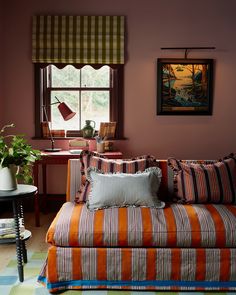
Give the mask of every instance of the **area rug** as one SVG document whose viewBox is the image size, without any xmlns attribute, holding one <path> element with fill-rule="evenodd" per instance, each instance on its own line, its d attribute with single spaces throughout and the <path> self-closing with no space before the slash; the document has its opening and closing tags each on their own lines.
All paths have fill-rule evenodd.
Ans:
<svg viewBox="0 0 236 295">
<path fill-rule="evenodd" d="M 48 295 L 50 294 L 47 289 L 37 282 L 37 277 L 41 268 L 46 257 L 46 252 L 38 252 L 32 253 L 28 252 L 28 263 L 24 267 L 24 276 L 25 278 L 23 283 L 20 283 L 18 279 L 17 266 L 16 258 L 14 256 L 7 266 L 4 271 L 0 272 L 0 295 Z M 92 290 L 88 291 L 72 291 L 68 291 L 62 292 L 59 294 L 72 295 L 207 295 L 211 294 L 224 295 L 235 295 L 236 292 L 167 292 L 153 292 L 131 291 L 96 291 Z"/>
</svg>

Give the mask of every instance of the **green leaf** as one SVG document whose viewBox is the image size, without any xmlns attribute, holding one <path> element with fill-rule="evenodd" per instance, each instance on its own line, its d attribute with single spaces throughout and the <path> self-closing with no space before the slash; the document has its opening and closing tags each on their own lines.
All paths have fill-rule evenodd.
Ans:
<svg viewBox="0 0 236 295">
<path fill-rule="evenodd" d="M 29 145 L 24 137 L 24 134 L 12 135 L 5 135 L 6 129 L 10 127 L 14 127 L 14 124 L 10 124 L 4 126 L 0 131 L 1 136 L 0 137 L 0 165 L 3 167 L 9 167 L 9 165 L 13 164 L 20 167 L 20 170 L 16 177 L 26 183 L 33 183 L 32 170 L 32 166 L 35 161 L 40 159 L 40 150 L 35 150 Z"/>
</svg>

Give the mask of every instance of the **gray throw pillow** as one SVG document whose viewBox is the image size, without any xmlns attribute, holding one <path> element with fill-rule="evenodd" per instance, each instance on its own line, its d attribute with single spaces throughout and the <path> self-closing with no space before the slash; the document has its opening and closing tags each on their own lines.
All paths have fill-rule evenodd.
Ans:
<svg viewBox="0 0 236 295">
<path fill-rule="evenodd" d="M 156 208 L 164 208 L 165 203 L 158 199 L 157 194 L 161 180 L 161 169 L 157 167 L 151 167 L 142 172 L 137 172 L 136 174 L 120 173 L 109 173 L 105 174 L 95 168 L 88 168 L 88 179 L 90 182 L 90 191 L 87 206 L 90 210 L 102 209 L 112 207 L 117 207 L 138 206 Z"/>
</svg>

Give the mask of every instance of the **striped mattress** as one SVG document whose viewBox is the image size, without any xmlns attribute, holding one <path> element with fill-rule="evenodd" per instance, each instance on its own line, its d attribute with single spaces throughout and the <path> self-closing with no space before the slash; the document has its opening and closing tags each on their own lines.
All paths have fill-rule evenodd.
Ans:
<svg viewBox="0 0 236 295">
<path fill-rule="evenodd" d="M 220 248 L 215 249 L 191 248 L 116 248 L 62 247 L 50 246 L 48 254 L 48 258 L 42 270 L 38 280 L 46 286 L 50 292 L 67 289 L 122 289 L 145 290 L 236 290 L 236 249 Z"/>
<path fill-rule="evenodd" d="M 230 205 L 224 205 L 196 204 L 186 205 L 174 203 L 168 205 L 163 209 L 141 208 L 110 208 L 105 210 L 89 211 L 85 204 L 77 204 L 70 202 L 66 202 L 62 207 L 48 231 L 47 236 L 47 242 L 56 246 L 85 247 L 189 247 L 220 248 L 236 246 L 236 206 Z"/>
</svg>

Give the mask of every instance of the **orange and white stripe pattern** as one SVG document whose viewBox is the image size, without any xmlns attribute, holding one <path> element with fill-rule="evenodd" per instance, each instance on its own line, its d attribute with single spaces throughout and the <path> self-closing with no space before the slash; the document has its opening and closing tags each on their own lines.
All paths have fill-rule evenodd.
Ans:
<svg viewBox="0 0 236 295">
<path fill-rule="evenodd" d="M 67 202 L 62 207 L 50 227 L 47 234 L 47 242 L 51 244 L 46 261 L 38 280 L 46 285 L 50 292 L 68 289 L 118 289 L 151 290 L 236 290 L 236 205 L 228 204 L 183 204 L 173 203 L 169 204 L 163 209 L 141 208 L 112 208 L 95 211 L 89 211 L 84 203 L 80 204 Z M 162 170 L 162 183 L 159 191 L 164 201 L 171 196 L 174 190 L 173 181 L 173 171 L 167 165 L 167 161 L 158 161 L 158 165 Z M 73 176 L 69 173 L 80 168 L 78 164 L 69 166 L 68 184 L 69 200 L 73 200 L 73 195 L 78 191 L 78 182 L 73 181 Z M 76 187 L 71 187 L 76 183 Z"/>
<path fill-rule="evenodd" d="M 143 208 L 135 208 L 131 207 L 125 208 L 109 208 L 105 210 L 92 211 L 88 210 L 85 204 L 76 204 L 68 202 L 63 205 L 54 222 L 49 229 L 47 235 L 47 242 L 53 245 L 59 246 L 82 247 L 208 247 L 236 247 L 236 206 L 230 205 L 198 204 L 186 205 L 174 203 L 167 205 L 165 209 Z"/>
<path fill-rule="evenodd" d="M 92 288 L 101 289 L 126 289 L 149 290 L 205 290 L 236 290 L 236 266 L 235 261 L 236 253 L 236 249 L 220 248 L 214 249 L 192 248 L 95 248 L 59 247 L 51 246 L 48 253 L 48 260 L 40 275 L 39 280 L 47 285 L 50 292 L 54 292 L 65 289 L 88 289 Z"/>
</svg>

